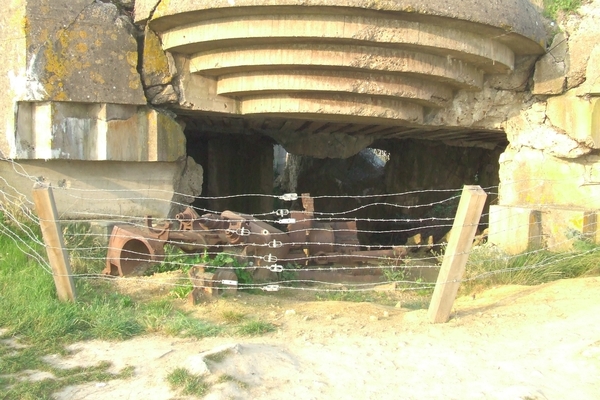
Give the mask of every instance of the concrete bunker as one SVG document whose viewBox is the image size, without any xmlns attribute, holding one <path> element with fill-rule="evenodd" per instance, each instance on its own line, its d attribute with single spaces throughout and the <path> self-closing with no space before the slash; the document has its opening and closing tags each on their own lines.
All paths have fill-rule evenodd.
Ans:
<svg viewBox="0 0 600 400">
<path fill-rule="evenodd" d="M 0 139 L 1 156 L 19 162 L 28 172 L 60 187 L 96 190 L 130 187 L 133 193 L 160 193 L 160 198 L 134 201 L 135 196 L 113 196 L 126 202 L 115 209 L 116 202 L 74 202 L 66 196 L 60 201 L 65 211 L 83 209 L 101 214 L 168 216 L 175 212 L 165 202 L 190 203 L 204 189 L 204 195 L 237 191 L 267 192 L 273 188 L 272 147 L 277 142 L 293 155 L 314 158 L 313 167 L 332 155 L 344 162 L 366 148 L 379 148 L 391 153 L 383 181 L 383 192 L 399 191 L 424 184 L 449 185 L 449 173 L 455 170 L 462 181 L 494 186 L 500 176 L 499 203 L 504 216 L 496 221 L 517 221 L 521 214 L 535 217 L 543 206 L 592 214 L 599 203 L 589 182 L 595 181 L 598 143 L 597 136 L 597 56 L 584 43 L 598 43 L 574 24 L 571 49 L 565 49 L 566 38 L 557 35 L 546 56 L 546 29 L 538 7 L 526 0 L 438 2 L 426 1 L 250 0 L 193 2 L 148 0 L 106 2 L 29 0 L 16 3 L 0 14 L 11 40 L 1 44 L 3 53 L 12 55 L 0 67 L 0 78 L 7 89 L 0 108 L 5 121 Z M 24 194 L 31 182 L 18 176 L 10 164 L 2 163 L 3 173 Z M 529 184 L 537 178 L 561 182 L 538 190 Z M 437 175 L 425 176 L 425 163 L 443 163 Z M 237 210 L 270 208 L 260 202 L 235 205 Z M 472 168 L 450 167 L 465 157 Z M 410 183 L 398 170 L 412 170 Z M 227 168 L 241 165 L 243 171 L 228 172 Z M 431 154 L 430 160 L 419 159 L 418 154 Z M 584 26 L 595 26 L 592 16 Z M 222 174 L 232 179 L 220 180 L 215 177 Z M 525 234 L 525 244 L 534 233 Z"/>
</svg>

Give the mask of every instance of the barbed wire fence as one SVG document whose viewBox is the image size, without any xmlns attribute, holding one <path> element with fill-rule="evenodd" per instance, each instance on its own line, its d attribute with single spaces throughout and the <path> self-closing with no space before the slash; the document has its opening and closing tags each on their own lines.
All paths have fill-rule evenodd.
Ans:
<svg viewBox="0 0 600 400">
<path fill-rule="evenodd" d="M 239 291 L 306 291 L 319 292 L 414 291 L 431 290 L 445 251 L 447 234 L 452 228 L 455 217 L 430 215 L 411 219 L 411 212 L 420 209 L 456 209 L 462 188 L 359 196 L 317 196 L 310 198 L 293 192 L 281 195 L 261 194 L 243 194 L 232 196 L 195 198 L 203 201 L 238 197 L 263 197 L 275 200 L 284 206 L 264 213 L 242 214 L 229 210 L 193 209 L 194 214 L 179 213 L 176 218 L 153 221 L 127 212 L 99 212 L 81 204 L 107 202 L 139 205 L 143 209 L 147 202 L 164 203 L 164 210 L 175 206 L 184 211 L 188 204 L 173 202 L 165 198 L 185 198 L 186 194 L 150 189 L 144 191 L 90 189 L 73 183 L 68 187 L 54 187 L 55 191 L 80 207 L 60 208 L 57 222 L 62 228 L 65 249 L 70 258 L 73 279 L 115 281 L 122 279 L 153 284 L 145 275 L 156 271 L 201 269 L 196 272 L 210 272 L 212 278 L 191 280 L 198 289 L 234 288 Z M 486 234 L 480 229 L 473 248 L 466 255 L 476 265 L 486 265 L 486 269 L 471 269 L 458 283 L 475 285 L 479 281 L 502 275 L 538 271 L 554 274 L 553 266 L 598 253 L 594 240 L 574 233 L 562 241 L 553 241 L 552 245 L 529 250 L 522 254 L 510 255 L 486 242 Z M 10 238 L 18 248 L 49 274 L 53 273 L 44 250 L 46 246 L 39 229 L 40 221 L 29 194 L 0 175 L 0 209 L 4 219 L 0 226 L 0 233 Z M 298 204 L 304 199 L 332 202 L 348 198 L 362 202 L 358 207 L 331 212 L 303 208 Z M 155 283 L 172 287 L 189 287 L 192 275 L 173 274 Z M 12 160 L 0 160 L 10 165 L 14 172 L 34 186 L 41 179 L 28 173 L 26 167 Z M 434 193 L 443 200 L 416 205 L 402 199 L 425 192 Z M 364 211 L 382 208 L 394 217 L 374 218 L 364 217 Z M 388 243 L 363 243 L 358 237 L 391 237 Z M 587 244 L 576 251 L 554 251 L 578 241 Z M 237 279 L 219 279 L 218 271 L 234 272 Z M 589 220 L 580 232 L 595 232 L 595 220 Z M 498 187 L 486 187 L 485 192 L 492 197 L 497 195 Z M 123 270 L 115 267 L 120 263 L 127 266 L 124 279 L 119 277 Z M 535 181 L 528 190 L 549 182 Z M 482 216 L 482 222 L 491 218 L 487 210 Z M 409 241 L 393 242 L 400 235 Z M 527 229 L 513 224 L 510 229 Z"/>
</svg>

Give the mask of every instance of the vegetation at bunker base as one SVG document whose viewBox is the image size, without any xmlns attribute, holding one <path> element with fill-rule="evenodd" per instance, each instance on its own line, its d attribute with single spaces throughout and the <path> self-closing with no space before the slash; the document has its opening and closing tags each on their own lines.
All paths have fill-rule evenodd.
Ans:
<svg viewBox="0 0 600 400">
<path fill-rule="evenodd" d="M 158 333 L 175 336 L 199 338 L 227 333 L 242 335 L 261 334 L 270 331 L 270 324 L 260 323 L 249 331 L 243 318 L 224 325 L 217 325 L 197 319 L 178 309 L 176 302 L 171 295 L 143 303 L 117 292 L 111 283 L 103 280 L 75 279 L 77 302 L 58 302 L 52 275 L 32 256 L 23 251 L 25 242 L 40 254 L 45 255 L 43 247 L 24 234 L 22 222 L 8 221 L 0 211 L 0 339 L 16 338 L 19 346 L 15 347 L 4 341 L 0 342 L 0 400 L 25 399 L 50 399 L 52 394 L 67 386 L 93 381 L 98 382 L 130 377 L 134 372 L 128 367 L 117 373 L 109 372 L 110 363 L 101 363 L 93 367 L 64 369 L 55 367 L 44 360 L 44 356 L 52 354 L 66 354 L 65 346 L 76 341 L 92 339 L 121 340 L 145 333 Z M 27 370 L 48 372 L 50 377 L 36 382 L 25 380 Z M 39 229 L 33 224 L 28 227 L 39 239 Z"/>
<path fill-rule="evenodd" d="M 566 13 L 575 12 L 582 4 L 583 0 L 544 0 L 544 15 L 549 18 L 556 19 L 561 12 Z"/>
<path fill-rule="evenodd" d="M 50 354 L 66 354 L 65 345 L 76 341 L 90 339 L 119 340 L 150 332 L 179 336 L 204 337 L 224 334 L 245 336 L 266 334 L 276 329 L 273 324 L 250 318 L 239 312 L 224 312 L 221 319 L 224 323 L 217 325 L 194 318 L 178 308 L 177 296 L 167 295 L 145 302 L 138 302 L 126 295 L 117 292 L 110 281 L 76 278 L 77 302 L 58 302 L 52 276 L 35 258 L 23 251 L 23 242 L 41 254 L 45 254 L 43 248 L 24 233 L 22 224 L 18 229 L 0 213 L 0 319 L 0 339 L 15 338 L 25 347 L 15 347 L 0 341 L 0 400 L 19 399 L 45 399 L 67 386 L 94 381 L 98 382 L 130 377 L 134 372 L 130 367 L 116 373 L 110 372 L 110 363 L 102 363 L 88 368 L 59 369 L 44 361 L 43 356 Z M 465 283 L 460 286 L 464 293 L 495 285 L 508 284 L 537 284 L 559 279 L 600 273 L 600 248 L 584 239 L 576 239 L 574 251 L 558 254 L 540 250 L 517 256 L 509 257 L 490 245 L 477 246 L 470 254 Z M 392 306 L 397 299 L 371 291 L 360 292 L 349 291 L 323 294 L 321 300 L 335 300 L 387 302 Z M 26 370 L 46 371 L 50 377 L 37 382 L 22 380 Z M 188 377 L 180 377 L 179 381 L 201 392 L 204 384 Z M 408 307 L 406 301 L 401 302 L 405 308 L 426 308 L 429 296 L 421 297 L 414 306 Z M 96 272 L 97 266 L 80 267 L 79 272 Z M 403 276 L 393 274 L 386 277 L 392 281 L 403 280 Z M 33 224 L 28 227 L 39 239 L 39 229 Z"/>
</svg>

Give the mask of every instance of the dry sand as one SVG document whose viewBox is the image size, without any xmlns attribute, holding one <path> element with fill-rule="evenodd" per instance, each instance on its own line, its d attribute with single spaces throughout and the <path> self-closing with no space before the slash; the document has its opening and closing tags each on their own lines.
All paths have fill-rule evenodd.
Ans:
<svg viewBox="0 0 600 400">
<path fill-rule="evenodd" d="M 57 394 L 55 398 L 64 400 L 137 399 L 185 399 L 169 388 L 165 378 L 174 368 L 184 367 L 195 373 L 203 373 L 212 385 L 205 399 L 538 399 L 600 399 L 600 277 L 561 281 L 534 287 L 502 287 L 457 300 L 453 317 L 449 323 L 433 325 L 427 322 L 425 309 L 414 311 L 365 303 L 329 302 L 305 302 L 258 295 L 255 305 L 244 296 L 240 299 L 222 299 L 210 304 L 194 306 L 198 315 L 209 319 L 227 309 L 255 310 L 257 316 L 278 325 L 278 331 L 256 338 L 224 337 L 196 340 L 157 336 L 147 336 L 123 342 L 94 341 L 74 344 L 70 348 L 78 351 L 68 357 L 51 356 L 48 360 L 64 366 L 91 365 L 106 360 L 113 363 L 115 372 L 126 366 L 135 366 L 134 376 L 128 379 L 70 387 Z M 219 356 L 204 357 L 211 353 Z"/>
</svg>

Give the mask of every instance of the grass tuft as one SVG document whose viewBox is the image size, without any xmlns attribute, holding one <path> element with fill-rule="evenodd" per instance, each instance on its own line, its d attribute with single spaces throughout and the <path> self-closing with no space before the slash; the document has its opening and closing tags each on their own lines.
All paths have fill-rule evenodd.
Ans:
<svg viewBox="0 0 600 400">
<path fill-rule="evenodd" d="M 229 324 L 237 324 L 241 322 L 242 322 L 245 317 L 245 314 L 239 312 L 228 310 L 224 311 L 223 311 L 221 315 L 225 322 Z"/>
<path fill-rule="evenodd" d="M 514 256 L 509 256 L 493 245 L 487 244 L 474 248 L 471 252 L 467 263 L 464 281 L 461 285 L 461 292 L 468 293 L 498 285 L 536 285 L 560 279 L 573 278 L 600 274 L 600 247 L 584 240 L 578 240 L 574 242 L 573 251 L 560 253 L 553 253 L 546 250 L 537 250 Z"/>
<path fill-rule="evenodd" d="M 560 12 L 561 13 L 571 13 L 576 11 L 582 4 L 582 0 L 544 0 L 544 15 L 549 18 L 556 20 Z"/>
<path fill-rule="evenodd" d="M 176 368 L 167 376 L 167 380 L 172 390 L 178 390 L 184 395 L 204 396 L 206 394 L 210 387 L 203 379 L 201 376 L 192 373 L 185 368 Z"/>
<path fill-rule="evenodd" d="M 237 333 L 244 336 L 255 336 L 264 334 L 275 331 L 276 327 L 271 323 L 265 322 L 258 320 L 252 320 L 244 323 L 237 327 Z"/>
</svg>

